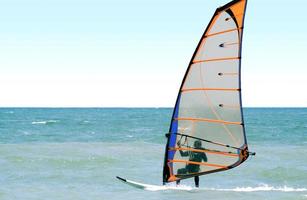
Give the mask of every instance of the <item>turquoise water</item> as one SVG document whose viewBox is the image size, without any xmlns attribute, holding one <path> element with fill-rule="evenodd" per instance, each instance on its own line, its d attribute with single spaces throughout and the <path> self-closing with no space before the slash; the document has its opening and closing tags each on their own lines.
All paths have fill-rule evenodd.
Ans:
<svg viewBox="0 0 307 200">
<path fill-rule="evenodd" d="M 144 199 L 230 199 L 277 199 L 307 199 L 307 109 L 300 108 L 294 109 L 249 108 L 244 110 L 248 141 L 251 151 L 256 151 L 257 155 L 240 166 L 234 169 L 201 177 L 201 189 L 190 191 L 145 191 L 136 189 L 122 183 L 115 179 L 116 174 L 140 182 L 152 184 L 161 184 L 161 179 L 165 142 L 164 135 L 168 130 L 172 110 L 167 108 L 162 109 L 130 109 L 100 108 L 68 109 L 56 108 L 52 109 L 26 108 L 1 108 L 0 116 L 0 199 L 123 199 L 127 200 Z M 183 181 L 182 185 L 193 186 L 193 181 Z"/>
</svg>

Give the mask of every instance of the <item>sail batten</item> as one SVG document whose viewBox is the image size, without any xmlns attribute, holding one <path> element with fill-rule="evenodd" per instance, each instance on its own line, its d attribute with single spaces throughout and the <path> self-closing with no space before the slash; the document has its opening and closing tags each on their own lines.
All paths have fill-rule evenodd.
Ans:
<svg viewBox="0 0 307 200">
<path fill-rule="evenodd" d="M 238 125 L 242 125 L 242 122 L 233 122 L 221 120 L 208 119 L 204 118 L 194 118 L 183 117 L 179 118 L 175 118 L 174 120 L 179 120 L 177 121 L 183 120 L 190 121 L 209 122 L 216 123 L 229 124 Z"/>
<path fill-rule="evenodd" d="M 182 92 L 197 91 L 239 91 L 242 89 L 238 88 L 185 88 L 180 91 Z"/>
<path fill-rule="evenodd" d="M 244 28 L 242 27 L 238 27 L 240 28 L 236 28 L 223 31 L 209 34 L 204 36 L 204 38 L 211 37 L 217 35 L 226 33 L 234 31 L 242 30 Z"/>
<path fill-rule="evenodd" d="M 182 150 L 196 152 L 203 152 L 211 154 L 221 155 L 225 156 L 238 157 L 239 155 L 240 154 L 229 152 L 225 152 L 213 150 L 207 149 L 202 150 L 191 148 L 184 148 L 180 147 L 182 148 L 170 148 L 169 151 L 173 151 Z"/>
<path fill-rule="evenodd" d="M 192 138 L 206 142 L 211 143 L 215 145 L 217 145 L 233 149 L 241 151 L 245 149 L 238 148 L 240 147 L 235 147 L 228 144 L 218 143 L 220 142 L 215 142 L 200 138 L 192 136 L 179 133 L 174 133 L 175 135 L 184 136 Z M 210 149 L 213 151 L 217 151 L 219 150 L 214 150 Z M 171 149 L 170 147 L 169 149 Z"/>
<path fill-rule="evenodd" d="M 234 0 L 229 3 L 217 9 L 199 42 L 188 67 L 179 90 L 172 118 L 166 145 L 163 175 L 163 182 L 170 182 L 195 176 L 217 172 L 233 168 L 239 165 L 247 159 L 248 155 L 248 150 L 245 133 L 242 108 L 241 91 L 241 52 L 245 10 L 247 1 L 245 0 Z"/>
<path fill-rule="evenodd" d="M 240 57 L 223 57 L 221 58 L 208 59 L 204 60 L 195 60 L 194 59 L 193 64 L 197 63 L 206 62 L 223 61 L 230 60 L 237 60 L 242 58 Z"/>
<path fill-rule="evenodd" d="M 186 163 L 198 165 L 202 165 L 211 167 L 220 168 L 227 168 L 227 166 L 220 165 L 218 164 L 209 163 L 205 162 L 207 163 L 200 162 L 196 162 L 184 160 L 169 160 L 169 162 L 174 163 Z"/>
</svg>

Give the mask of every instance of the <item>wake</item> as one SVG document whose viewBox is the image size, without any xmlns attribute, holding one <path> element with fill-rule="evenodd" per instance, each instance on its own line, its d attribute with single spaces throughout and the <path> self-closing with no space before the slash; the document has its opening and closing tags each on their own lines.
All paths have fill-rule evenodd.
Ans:
<svg viewBox="0 0 307 200">
<path fill-rule="evenodd" d="M 266 184 L 263 185 L 255 187 L 239 187 L 226 189 L 220 188 L 204 188 L 199 190 L 203 190 L 220 191 L 224 191 L 241 192 L 251 192 L 268 191 L 286 192 L 306 192 L 307 190 L 307 188 L 295 188 L 286 186 L 278 187 L 270 186 Z"/>
<path fill-rule="evenodd" d="M 178 185 L 180 186 L 172 185 L 160 186 L 150 185 L 146 185 L 145 190 L 152 191 L 172 190 L 192 191 L 216 191 L 235 192 L 267 192 L 271 191 L 282 192 L 307 192 L 307 188 L 296 188 L 285 186 L 276 187 L 265 184 L 254 187 L 245 187 L 225 188 L 205 188 L 207 187 L 201 188 L 197 188 L 186 185 Z"/>
</svg>

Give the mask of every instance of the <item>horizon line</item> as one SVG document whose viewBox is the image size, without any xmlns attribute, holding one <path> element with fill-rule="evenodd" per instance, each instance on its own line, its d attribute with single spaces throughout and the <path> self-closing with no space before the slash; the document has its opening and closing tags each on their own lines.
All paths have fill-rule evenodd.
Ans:
<svg viewBox="0 0 307 200">
<path fill-rule="evenodd" d="M 30 108 L 44 108 L 49 109 L 47 108 L 59 109 L 74 108 L 79 109 L 77 108 L 86 109 L 96 108 L 107 109 L 148 109 L 146 108 L 155 109 L 163 108 L 168 109 L 172 109 L 175 107 L 161 106 L 119 106 L 0 106 L 0 109 L 6 109 Z M 270 108 L 274 109 L 283 108 L 285 109 L 290 108 L 307 108 L 307 106 L 244 106 L 241 108 L 266 108 L 266 109 Z"/>
</svg>

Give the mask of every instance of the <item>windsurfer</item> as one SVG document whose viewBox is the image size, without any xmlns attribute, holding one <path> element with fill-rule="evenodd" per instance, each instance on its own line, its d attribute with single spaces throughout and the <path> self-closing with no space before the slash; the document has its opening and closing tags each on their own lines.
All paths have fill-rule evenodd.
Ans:
<svg viewBox="0 0 307 200">
<path fill-rule="evenodd" d="M 189 161 L 194 162 L 203 162 L 201 161 L 207 162 L 207 157 L 205 153 L 204 152 L 186 151 L 179 150 L 181 156 L 184 157 L 189 157 Z M 181 168 L 177 170 L 177 174 L 182 174 L 198 173 L 200 170 L 200 166 L 201 165 L 188 163 L 185 168 Z M 202 144 L 200 140 L 196 140 L 194 143 L 194 148 L 198 150 L 204 150 L 204 148 L 202 148 Z M 198 187 L 199 187 L 199 176 L 195 176 L 194 178 L 195 186 Z M 181 147 L 180 140 L 177 144 L 179 148 Z M 180 182 L 180 180 L 179 179 L 177 182 L 176 180 L 177 186 Z"/>
</svg>

